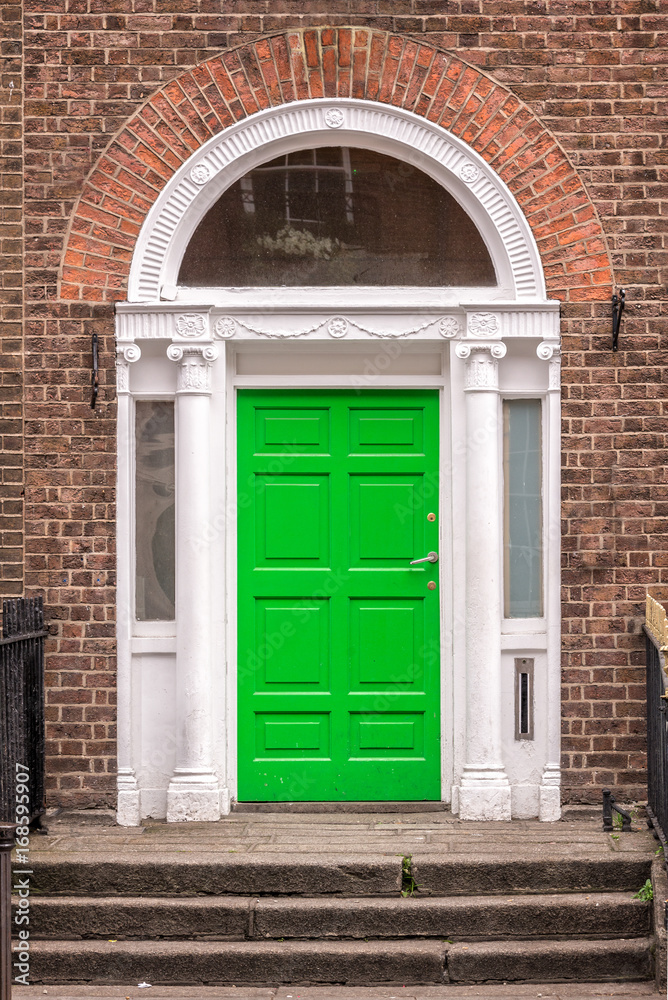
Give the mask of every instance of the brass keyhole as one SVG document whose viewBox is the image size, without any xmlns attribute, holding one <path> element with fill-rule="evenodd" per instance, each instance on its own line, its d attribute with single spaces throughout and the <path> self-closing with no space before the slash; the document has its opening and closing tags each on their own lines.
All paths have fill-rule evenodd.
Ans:
<svg viewBox="0 0 668 1000">
<path fill-rule="evenodd" d="M 436 517 L 435 513 L 430 513 L 427 515 L 427 519 L 430 523 L 431 522 L 435 521 Z"/>
</svg>

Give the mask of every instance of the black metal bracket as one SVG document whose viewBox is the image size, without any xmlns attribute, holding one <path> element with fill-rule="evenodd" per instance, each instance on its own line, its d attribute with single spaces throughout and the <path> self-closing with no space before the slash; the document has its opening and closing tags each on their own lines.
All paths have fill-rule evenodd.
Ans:
<svg viewBox="0 0 668 1000">
<path fill-rule="evenodd" d="M 603 830 L 606 832 L 612 832 L 616 830 L 613 824 L 613 811 L 622 816 L 622 824 L 621 828 L 616 828 L 622 832 L 632 832 L 632 819 L 631 815 L 616 804 L 615 799 L 610 790 L 606 788 L 602 790 L 603 798 Z"/>
<path fill-rule="evenodd" d="M 614 353 L 618 350 L 618 340 L 622 316 L 625 305 L 625 291 L 621 289 L 618 296 L 615 292 L 612 296 L 612 349 Z"/>
<path fill-rule="evenodd" d="M 92 362 L 91 385 L 91 400 L 90 404 L 91 408 L 95 410 L 99 387 L 98 343 L 98 337 L 97 333 L 92 333 Z"/>
</svg>

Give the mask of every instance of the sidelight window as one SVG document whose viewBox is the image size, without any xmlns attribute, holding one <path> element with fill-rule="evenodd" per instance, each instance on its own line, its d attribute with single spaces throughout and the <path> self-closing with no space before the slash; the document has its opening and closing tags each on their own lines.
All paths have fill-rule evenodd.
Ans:
<svg viewBox="0 0 668 1000">
<path fill-rule="evenodd" d="M 541 617 L 543 613 L 542 554 L 542 538 L 541 401 L 537 399 L 516 399 L 504 401 L 504 543 L 505 617 L 510 618 L 526 618 Z"/>
<path fill-rule="evenodd" d="M 138 400 L 136 404 L 136 505 L 136 617 L 138 621 L 157 620 L 173 620 L 175 616 L 175 477 L 174 402 Z"/>
</svg>

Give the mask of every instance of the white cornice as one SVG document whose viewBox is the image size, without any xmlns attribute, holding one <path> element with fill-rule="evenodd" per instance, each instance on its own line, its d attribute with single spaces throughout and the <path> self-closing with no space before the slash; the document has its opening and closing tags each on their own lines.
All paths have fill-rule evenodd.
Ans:
<svg viewBox="0 0 668 1000">
<path fill-rule="evenodd" d="M 312 307 L 298 312 L 287 309 L 224 309 L 219 306 L 165 303 L 117 303 L 116 331 L 119 345 L 146 340 L 165 340 L 177 343 L 203 343 L 226 340 L 342 340 L 405 339 L 443 341 L 511 340 L 515 338 L 534 338 L 558 344 L 559 332 L 558 303 L 529 303 L 513 304 L 505 303 L 479 303 L 474 306 L 439 308 L 433 305 L 418 310 L 414 307 L 380 308 L 372 306 L 340 309 Z"/>
</svg>

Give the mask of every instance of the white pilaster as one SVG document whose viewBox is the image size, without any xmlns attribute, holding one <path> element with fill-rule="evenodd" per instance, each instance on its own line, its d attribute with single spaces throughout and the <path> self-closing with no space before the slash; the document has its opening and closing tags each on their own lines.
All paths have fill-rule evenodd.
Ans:
<svg viewBox="0 0 668 1000">
<path fill-rule="evenodd" d="M 459 787 L 459 815 L 462 820 L 511 820 L 511 790 L 503 763 L 501 725 L 501 659 L 500 644 L 502 609 L 502 557 L 500 449 L 500 411 L 498 393 L 498 361 L 506 355 L 506 345 L 497 341 L 492 343 L 461 342 L 456 348 L 457 357 L 466 360 L 465 392 L 466 396 L 466 642 L 466 760 Z"/>
<path fill-rule="evenodd" d="M 545 574 L 547 633 L 547 760 L 542 776 L 539 797 L 539 820 L 544 821 L 557 821 L 560 817 L 561 681 L 560 549 L 561 535 L 560 500 L 561 444 L 560 382 L 560 348 L 558 342 L 542 342 L 537 348 L 537 356 L 549 363 L 548 393 L 546 402 L 547 438 L 547 477 L 550 488 L 544 492 L 547 499 L 546 522 L 546 570 Z"/>
<path fill-rule="evenodd" d="M 167 822 L 216 820 L 220 818 L 220 790 L 213 763 L 212 712 L 211 588 L 209 547 L 198 544 L 210 521 L 210 422 L 211 366 L 217 356 L 217 350 L 213 345 L 171 344 L 167 350 L 168 357 L 178 363 L 176 423 L 176 565 L 177 671 L 176 686 L 177 737 L 176 764 L 168 789 L 167 804 Z"/>
<path fill-rule="evenodd" d="M 133 565 L 132 550 L 131 509 L 125 504 L 119 502 L 117 516 L 117 558 L 118 566 L 117 589 L 117 823 L 122 826 L 140 826 L 140 793 L 134 767 L 131 632 L 132 615 L 130 607 L 132 596 L 131 569 Z M 120 498 L 131 494 L 134 462 L 132 404 L 129 388 L 129 365 L 141 358 L 141 349 L 135 344 L 118 345 L 116 360 L 117 390 L 117 422 L 118 462 L 117 491 Z"/>
</svg>

